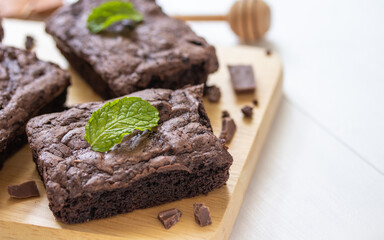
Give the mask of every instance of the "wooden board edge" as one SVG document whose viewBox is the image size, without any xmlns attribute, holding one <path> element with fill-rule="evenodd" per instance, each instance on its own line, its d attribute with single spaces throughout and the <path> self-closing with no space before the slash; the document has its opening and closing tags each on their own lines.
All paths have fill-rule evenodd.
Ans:
<svg viewBox="0 0 384 240">
<path fill-rule="evenodd" d="M 259 130 L 254 140 L 253 145 L 255 146 L 249 153 L 246 160 L 241 173 L 242 177 L 236 185 L 234 190 L 233 195 L 228 204 L 229 207 L 226 211 L 222 219 L 223 219 L 215 233 L 210 240 L 217 240 L 228 239 L 231 233 L 239 212 L 247 189 L 251 180 L 253 173 L 267 137 L 274 118 L 279 107 L 283 94 L 283 70 L 281 69 L 280 75 L 270 100 L 267 105 L 269 106 L 265 112 L 265 116 L 262 121 L 260 125 Z"/>
</svg>

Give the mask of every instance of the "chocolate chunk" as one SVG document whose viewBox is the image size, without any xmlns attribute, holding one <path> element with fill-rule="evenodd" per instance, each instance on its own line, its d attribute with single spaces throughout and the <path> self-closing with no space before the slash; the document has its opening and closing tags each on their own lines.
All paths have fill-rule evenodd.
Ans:
<svg viewBox="0 0 384 240">
<path fill-rule="evenodd" d="M 218 88 L 218 87 L 214 85 L 212 86 L 207 87 L 207 92 L 208 100 L 211 102 L 215 103 L 219 101 L 221 96 L 221 93 L 220 88 Z"/>
<path fill-rule="evenodd" d="M 271 49 L 267 49 L 266 51 L 266 55 L 270 56 L 272 54 L 272 50 Z"/>
<path fill-rule="evenodd" d="M 237 94 L 244 93 L 251 93 L 255 91 L 256 86 L 254 74 L 253 69 L 251 65 L 228 65 L 228 67 L 230 74 L 232 85 L 234 89 Z"/>
<path fill-rule="evenodd" d="M 232 139 L 236 131 L 236 125 L 234 121 L 231 117 L 224 117 L 222 120 L 222 128 L 220 136 L 220 139 L 224 139 L 225 141 L 225 143 L 229 143 Z"/>
<path fill-rule="evenodd" d="M 0 42 L 1 42 L 4 36 L 4 32 L 2 26 L 2 20 L 0 17 Z"/>
<path fill-rule="evenodd" d="M 159 211 L 158 218 L 164 226 L 167 230 L 168 229 L 175 225 L 180 219 L 182 215 L 182 212 L 179 210 L 175 208 L 174 208 L 167 210 L 160 212 Z"/>
<path fill-rule="evenodd" d="M 209 225 L 213 222 L 211 222 L 210 212 L 209 208 L 206 205 L 198 203 L 196 203 L 193 205 L 194 209 L 194 215 L 196 223 L 197 223 L 202 227 Z"/>
<path fill-rule="evenodd" d="M 14 185 L 8 186 L 8 192 L 11 198 L 17 198 L 21 199 L 24 198 L 35 197 L 40 196 L 38 189 L 36 185 L 36 182 L 32 180 L 33 181 L 28 181 L 23 183 L 19 185 Z"/>
<path fill-rule="evenodd" d="M 31 36 L 27 35 L 25 41 L 25 48 L 26 50 L 31 51 L 34 47 L 35 43 L 35 39 Z"/>
<path fill-rule="evenodd" d="M 251 118 L 253 114 L 253 108 L 249 106 L 244 106 L 241 110 L 244 116 L 244 117 Z"/>
<path fill-rule="evenodd" d="M 255 105 L 253 106 L 258 106 L 258 101 L 259 100 L 255 99 L 251 102 Z"/>
<path fill-rule="evenodd" d="M 222 118 L 229 117 L 230 117 L 230 115 L 228 111 L 224 110 L 223 112 L 222 110 Z"/>
</svg>

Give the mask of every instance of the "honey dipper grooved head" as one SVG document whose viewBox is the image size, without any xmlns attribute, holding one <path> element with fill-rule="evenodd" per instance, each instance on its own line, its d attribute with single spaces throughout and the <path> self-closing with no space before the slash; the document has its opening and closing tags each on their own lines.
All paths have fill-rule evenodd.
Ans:
<svg viewBox="0 0 384 240">
<path fill-rule="evenodd" d="M 232 7 L 228 15 L 228 19 L 230 26 L 234 32 L 238 35 L 241 40 L 245 42 L 250 43 L 262 38 L 269 29 L 270 25 L 270 8 L 264 1 L 260 0 L 238 0 Z"/>
</svg>

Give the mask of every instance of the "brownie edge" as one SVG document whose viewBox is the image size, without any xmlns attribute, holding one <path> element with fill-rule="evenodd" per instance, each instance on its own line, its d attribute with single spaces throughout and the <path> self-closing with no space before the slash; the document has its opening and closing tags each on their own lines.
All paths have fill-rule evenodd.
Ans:
<svg viewBox="0 0 384 240">
<path fill-rule="evenodd" d="M 57 219 L 66 223 L 76 223 L 113 216 L 117 214 L 129 212 L 141 208 L 145 208 L 201 194 L 205 194 L 224 185 L 229 177 L 229 169 L 233 160 L 222 141 L 213 134 L 211 125 L 202 103 L 203 85 L 173 91 L 166 89 L 153 89 L 136 92 L 130 95 L 140 97 L 148 101 L 159 110 L 160 119 L 158 127 L 155 131 L 138 132 L 125 137 L 122 142 L 106 153 L 94 152 L 84 138 L 84 128 L 93 111 L 101 107 L 103 103 L 89 103 L 77 105 L 64 112 L 44 115 L 34 118 L 27 124 L 27 133 L 33 157 L 46 188 L 50 208 Z"/>
</svg>

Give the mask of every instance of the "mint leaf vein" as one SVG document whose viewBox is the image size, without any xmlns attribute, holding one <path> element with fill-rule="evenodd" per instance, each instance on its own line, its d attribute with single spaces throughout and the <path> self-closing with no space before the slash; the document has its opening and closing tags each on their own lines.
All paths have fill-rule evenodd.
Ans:
<svg viewBox="0 0 384 240">
<path fill-rule="evenodd" d="M 141 130 L 139 131 L 149 130 L 158 125 L 159 117 L 159 111 L 148 102 L 138 97 L 125 97 L 107 103 L 101 108 L 92 113 L 92 115 L 85 128 L 85 138 L 93 150 L 101 152 L 105 152 L 111 149 L 116 144 L 120 143 L 125 135 L 130 134 L 135 130 Z"/>
</svg>

